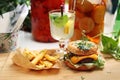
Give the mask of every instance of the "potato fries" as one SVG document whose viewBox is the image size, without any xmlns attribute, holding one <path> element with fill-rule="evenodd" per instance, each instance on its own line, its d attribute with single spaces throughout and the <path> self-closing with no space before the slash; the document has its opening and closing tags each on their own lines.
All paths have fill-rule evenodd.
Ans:
<svg viewBox="0 0 120 80">
<path fill-rule="evenodd" d="M 53 65 L 53 63 L 49 61 L 43 61 L 41 62 L 42 64 L 43 65 L 47 68 L 51 68 Z"/>
<path fill-rule="evenodd" d="M 29 59 L 31 61 L 34 57 L 35 59 L 35 55 L 26 48 L 25 50 L 24 48 L 23 55 Z"/>
<path fill-rule="evenodd" d="M 43 50 L 39 53 L 41 54 L 39 54 L 30 62 L 36 65 L 42 58 L 43 60 L 44 55 L 45 55 L 47 50 Z"/>
<path fill-rule="evenodd" d="M 35 67 L 31 69 L 34 69 L 38 70 L 45 69 L 49 69 L 53 67 L 55 67 L 53 66 L 57 64 L 59 60 L 57 59 L 59 59 L 59 55 L 57 54 L 55 54 L 55 50 L 49 50 L 45 49 L 40 51 L 37 50 L 31 51 L 28 49 L 24 49 L 23 52 L 22 50 L 20 54 L 25 58 L 22 58 L 27 60 L 27 63 L 25 64 L 26 63 L 22 64 L 21 63 L 21 62 L 24 62 L 24 60 L 22 61 L 21 60 L 19 65 L 22 65 L 20 66 L 24 65 L 25 66 L 26 64 L 27 67 L 27 64 L 35 66 Z M 20 56 L 14 55 L 14 57 L 12 58 L 15 58 L 16 56 L 16 58 Z M 19 62 L 15 63 L 18 64 Z M 31 68 L 30 65 L 29 68 Z M 16 60 L 16 59 L 12 59 L 15 60 Z M 17 54 L 19 54 L 18 52 Z M 15 62 L 17 61 L 13 61 Z"/>
<path fill-rule="evenodd" d="M 48 54 L 46 54 L 45 57 L 46 59 L 53 62 L 57 60 L 59 57 L 58 55 L 52 56 Z"/>
</svg>

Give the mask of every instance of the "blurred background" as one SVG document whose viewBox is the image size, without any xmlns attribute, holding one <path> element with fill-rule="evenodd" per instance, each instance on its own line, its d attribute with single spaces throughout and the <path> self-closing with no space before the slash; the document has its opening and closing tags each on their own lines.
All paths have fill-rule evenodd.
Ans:
<svg viewBox="0 0 120 80">
<path fill-rule="evenodd" d="M 120 2 L 120 0 L 106 0 L 107 7 L 106 12 L 110 13 L 109 17 L 111 15 L 113 16 L 111 17 L 116 16 L 115 13 L 118 7 L 118 2 Z M 31 20 L 30 15 L 30 11 L 29 13 L 23 24 L 23 26 L 22 30 L 29 32 L 31 32 L 31 21 L 30 23 Z M 30 0 L 27 0 L 29 4 L 30 7 Z M 109 21 L 108 20 L 108 22 L 109 22 Z"/>
<path fill-rule="evenodd" d="M 30 15 L 31 11 L 31 7 L 30 9 L 31 5 L 31 1 L 29 0 L 0 0 L 0 15 L 2 15 L 2 14 L 12 10 L 15 9 L 18 4 L 21 4 L 26 3 L 29 7 L 30 8 L 29 13 L 25 20 L 23 24 L 23 26 L 21 30 L 29 32 L 31 32 L 31 28 L 32 30 L 31 25 L 31 16 Z M 106 7 L 107 5 L 106 10 L 106 12 L 108 12 L 110 17 L 110 15 L 114 15 L 117 9 L 119 0 L 105 0 L 106 2 Z M 42 1 L 44 0 L 39 0 Z"/>
</svg>

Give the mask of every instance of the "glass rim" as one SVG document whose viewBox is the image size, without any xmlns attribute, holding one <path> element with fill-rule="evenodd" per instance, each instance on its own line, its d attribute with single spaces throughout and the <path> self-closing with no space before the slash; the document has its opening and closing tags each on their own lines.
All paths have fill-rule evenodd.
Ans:
<svg viewBox="0 0 120 80">
<path fill-rule="evenodd" d="M 57 12 L 61 12 L 61 9 L 53 9 L 55 10 L 50 10 L 49 13 Z M 75 10 L 69 10 L 67 11 L 63 10 L 63 12 L 67 12 L 74 13 L 75 15 Z"/>
</svg>

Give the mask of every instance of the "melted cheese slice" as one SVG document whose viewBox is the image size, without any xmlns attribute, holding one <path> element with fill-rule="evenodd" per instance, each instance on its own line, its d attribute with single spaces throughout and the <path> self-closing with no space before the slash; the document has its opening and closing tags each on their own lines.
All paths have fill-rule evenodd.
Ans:
<svg viewBox="0 0 120 80">
<path fill-rule="evenodd" d="M 94 59 L 92 60 L 97 60 L 98 59 L 98 55 L 96 54 L 91 54 L 93 55 L 85 56 L 75 56 L 71 57 L 71 62 L 75 64 L 84 59 L 89 58 Z"/>
</svg>

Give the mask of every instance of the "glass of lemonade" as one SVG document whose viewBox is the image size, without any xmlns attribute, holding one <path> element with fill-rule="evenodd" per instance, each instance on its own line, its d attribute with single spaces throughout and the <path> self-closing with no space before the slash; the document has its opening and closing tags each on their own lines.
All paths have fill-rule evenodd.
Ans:
<svg viewBox="0 0 120 80">
<path fill-rule="evenodd" d="M 65 11 L 64 10 L 61 14 L 61 10 L 53 10 L 49 12 L 50 27 L 51 34 L 53 38 L 59 41 L 60 50 L 58 50 L 63 52 L 64 51 L 65 41 L 70 39 L 72 36 L 74 32 L 74 28 L 75 16 L 75 12 L 73 10 Z"/>
</svg>

